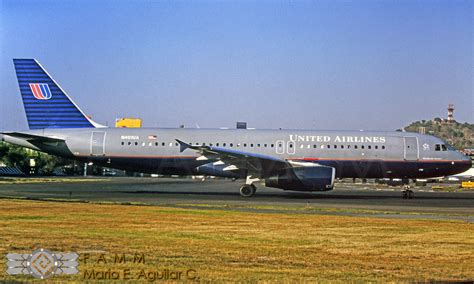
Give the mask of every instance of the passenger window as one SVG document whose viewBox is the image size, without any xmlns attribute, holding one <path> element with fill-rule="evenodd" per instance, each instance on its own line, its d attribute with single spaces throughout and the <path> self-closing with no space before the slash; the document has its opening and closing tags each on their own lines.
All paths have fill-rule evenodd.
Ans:
<svg viewBox="0 0 474 284">
<path fill-rule="evenodd" d="M 375 149 L 378 149 L 378 146 L 376 144 Z"/>
<path fill-rule="evenodd" d="M 275 147 L 274 146 L 274 144 L 271 144 L 271 148 Z"/>
<path fill-rule="evenodd" d="M 368 149 L 371 149 L 371 145 L 370 146 L 369 144 Z"/>
<path fill-rule="evenodd" d="M 260 147 L 260 144 L 257 144 L 257 147 Z"/>
<path fill-rule="evenodd" d="M 382 146 L 383 151 L 385 148 L 385 146 Z"/>
<path fill-rule="evenodd" d="M 344 149 L 344 145 L 339 146 L 342 148 L 340 149 Z"/>
<path fill-rule="evenodd" d="M 129 147 L 132 143 L 130 142 L 128 142 Z"/>
<path fill-rule="evenodd" d="M 446 145 L 442 144 L 441 147 L 442 147 L 442 151 L 447 151 L 447 149 Z"/>
<path fill-rule="evenodd" d="M 223 143 L 223 147 L 226 147 L 226 143 Z"/>
<path fill-rule="evenodd" d="M 245 147 L 247 147 L 247 144 L 245 143 L 242 145 Z"/>
<path fill-rule="evenodd" d="M 254 144 L 250 144 L 250 147 L 254 147 Z"/>
<path fill-rule="evenodd" d="M 351 145 L 347 145 L 347 149 L 350 149 L 351 147 Z"/>
<path fill-rule="evenodd" d="M 165 146 L 165 142 L 162 142 L 162 146 Z"/>
<path fill-rule="evenodd" d="M 149 142 L 148 146 L 152 146 L 154 144 L 151 142 Z"/>
<path fill-rule="evenodd" d="M 362 144 L 361 149 L 364 149 L 366 147 L 363 145 Z"/>
<path fill-rule="evenodd" d="M 264 147 L 267 147 L 267 144 L 264 144 Z"/>
<path fill-rule="evenodd" d="M 230 147 L 233 147 L 233 143 L 230 143 Z"/>
<path fill-rule="evenodd" d="M 122 145 L 126 144 L 122 141 L 121 144 Z"/>
<path fill-rule="evenodd" d="M 314 143 L 313 148 L 317 148 L 317 145 L 315 144 Z"/>
<path fill-rule="evenodd" d="M 332 146 L 335 148 L 333 149 L 337 149 L 337 145 Z"/>
<path fill-rule="evenodd" d="M 135 142 L 135 146 L 138 146 L 138 142 Z"/>
<path fill-rule="evenodd" d="M 440 144 L 436 144 L 435 147 L 435 151 L 441 151 L 441 145 Z"/>
<path fill-rule="evenodd" d="M 172 147 L 173 145 L 172 141 L 171 143 L 170 141 L 169 146 Z"/>
<path fill-rule="evenodd" d="M 327 145 L 327 148 L 330 149 L 330 145 Z"/>
<path fill-rule="evenodd" d="M 353 147 L 356 149 L 358 149 L 358 146 L 356 145 Z"/>
<path fill-rule="evenodd" d="M 219 143 L 216 143 L 216 147 L 219 147 Z"/>
</svg>

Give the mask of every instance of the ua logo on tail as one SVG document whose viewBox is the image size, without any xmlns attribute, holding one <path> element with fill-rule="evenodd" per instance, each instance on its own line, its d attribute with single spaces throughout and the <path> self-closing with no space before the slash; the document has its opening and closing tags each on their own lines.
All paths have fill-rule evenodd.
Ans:
<svg viewBox="0 0 474 284">
<path fill-rule="evenodd" d="M 42 100 L 47 100 L 51 99 L 52 95 L 50 90 L 48 84 L 44 83 L 30 83 L 29 85 L 34 97 L 37 99 Z"/>
</svg>

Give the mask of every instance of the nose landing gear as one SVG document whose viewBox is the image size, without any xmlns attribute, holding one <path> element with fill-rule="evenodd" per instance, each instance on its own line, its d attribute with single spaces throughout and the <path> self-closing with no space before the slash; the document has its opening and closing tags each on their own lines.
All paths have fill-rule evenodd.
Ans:
<svg viewBox="0 0 474 284">
<path fill-rule="evenodd" d="M 414 193 L 410 188 L 410 186 L 406 185 L 405 188 L 402 193 L 402 198 L 405 199 L 413 199 L 414 197 Z"/>
</svg>

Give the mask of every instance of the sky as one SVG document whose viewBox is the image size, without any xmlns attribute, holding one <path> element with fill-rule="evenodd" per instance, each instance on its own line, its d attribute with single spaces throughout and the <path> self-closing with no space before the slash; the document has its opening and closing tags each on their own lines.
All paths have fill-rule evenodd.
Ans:
<svg viewBox="0 0 474 284">
<path fill-rule="evenodd" d="M 256 128 L 374 130 L 395 130 L 417 120 L 446 116 L 448 102 L 455 104 L 455 117 L 457 121 L 474 123 L 474 77 L 473 38 L 474 30 L 473 1 L 374 1 L 122 1 L 69 1 L 44 1 L 0 0 L 0 130 L 26 130 L 27 124 L 11 58 L 36 58 L 76 103 L 97 122 L 113 126 L 117 117 L 139 117 L 145 127 L 177 127 L 182 124 L 188 127 L 235 127 L 235 122 L 244 121 Z"/>
</svg>

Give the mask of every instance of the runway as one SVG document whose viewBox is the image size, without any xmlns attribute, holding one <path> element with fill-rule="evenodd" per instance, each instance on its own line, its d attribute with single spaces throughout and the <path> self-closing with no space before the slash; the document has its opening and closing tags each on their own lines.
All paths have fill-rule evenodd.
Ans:
<svg viewBox="0 0 474 284">
<path fill-rule="evenodd" d="M 317 193 L 306 193 L 286 191 L 268 188 L 257 184 L 258 189 L 256 196 L 249 198 L 242 198 L 239 194 L 240 181 L 234 182 L 227 180 L 198 180 L 174 178 L 132 178 L 124 177 L 102 178 L 91 177 L 86 179 L 68 178 L 63 181 L 55 182 L 48 180 L 44 182 L 22 183 L 17 184 L 5 182 L 0 183 L 0 198 L 20 198 L 63 201 L 100 202 L 111 202 L 125 204 L 154 205 L 189 208 L 198 208 L 249 211 L 269 213 L 281 211 L 310 214 L 331 214 L 394 218 L 422 218 L 452 220 L 461 220 L 474 223 L 474 191 L 438 192 L 432 191 L 430 186 L 414 188 L 415 198 L 409 200 L 401 198 L 400 188 L 389 188 L 373 184 L 357 185 L 346 183 L 337 184 L 333 191 Z"/>
</svg>

